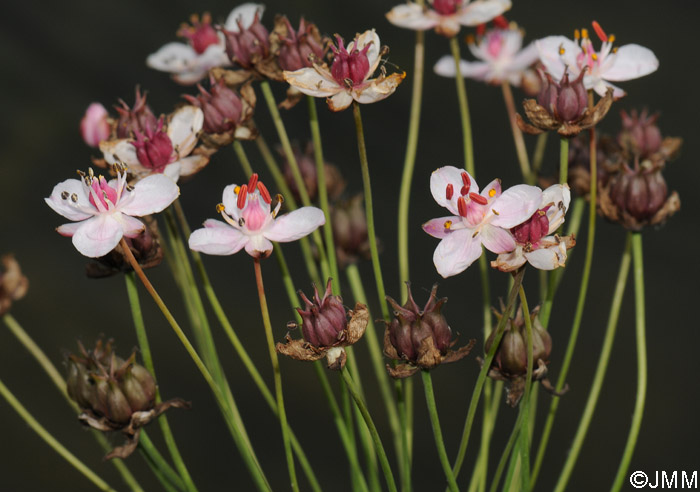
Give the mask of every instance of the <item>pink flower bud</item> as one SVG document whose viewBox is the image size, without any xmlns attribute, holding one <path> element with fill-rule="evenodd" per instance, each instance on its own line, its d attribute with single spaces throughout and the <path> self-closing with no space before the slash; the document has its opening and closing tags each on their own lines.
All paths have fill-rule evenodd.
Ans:
<svg viewBox="0 0 700 492">
<path fill-rule="evenodd" d="M 564 122 L 573 122 L 579 120 L 583 115 L 587 107 L 587 93 L 583 84 L 583 76 L 586 71 L 582 71 L 577 79 L 570 83 L 568 72 L 565 73 L 562 79 L 559 83 L 554 82 L 548 72 L 542 78 L 542 86 L 540 92 L 537 97 L 538 104 L 543 107 L 557 120 Z"/>
<path fill-rule="evenodd" d="M 318 30 L 314 24 L 308 23 L 302 18 L 300 21 L 298 32 L 294 30 L 288 19 L 285 17 L 281 20 L 286 24 L 287 36 L 281 39 L 281 46 L 278 55 L 278 64 L 282 70 L 295 71 L 305 67 L 311 67 L 312 64 L 309 58 L 311 54 L 318 59 L 322 59 L 324 55 L 324 50 Z"/>
<path fill-rule="evenodd" d="M 432 6 L 435 11 L 442 15 L 451 15 L 456 13 L 462 2 L 462 0 L 432 0 Z"/>
<path fill-rule="evenodd" d="M 315 285 L 313 300 L 309 300 L 300 290 L 299 294 L 306 305 L 306 310 L 296 308 L 302 319 L 301 330 L 306 341 L 317 347 L 329 347 L 334 345 L 347 327 L 347 314 L 340 297 L 331 294 L 331 281 L 329 278 L 323 298 L 321 299 Z"/>
<path fill-rule="evenodd" d="M 147 128 L 145 135 L 139 131 L 135 132 L 136 141 L 130 143 L 136 147 L 137 158 L 142 165 L 157 172 L 162 172 L 167 164 L 172 163 L 173 150 L 173 146 L 169 136 L 163 129 L 163 119 L 161 118 L 158 122 L 155 132 Z"/>
<path fill-rule="evenodd" d="M 142 95 L 138 86 L 135 88 L 135 101 L 131 109 L 123 100 L 119 100 L 121 106 L 115 106 L 116 111 L 120 114 L 117 126 L 117 138 L 128 138 L 137 132 L 145 132 L 154 130 L 157 123 L 157 119 L 146 102 L 146 92 Z"/>
<path fill-rule="evenodd" d="M 111 128 L 108 119 L 108 113 L 102 104 L 98 103 L 91 103 L 87 109 L 84 116 L 81 121 L 80 125 L 80 129 L 83 140 L 88 146 L 95 147 L 99 147 L 100 142 L 109 138 L 111 132 Z"/>
<path fill-rule="evenodd" d="M 347 51 L 341 37 L 337 35 L 338 48 L 333 47 L 334 59 L 331 68 L 331 73 L 336 82 L 342 86 L 350 85 L 355 86 L 362 84 L 369 74 L 370 67 L 367 52 L 371 45 L 367 43 L 361 51 L 354 49 L 350 52 Z"/>
<path fill-rule="evenodd" d="M 243 26 L 240 20 L 238 20 L 238 32 L 231 31 L 221 28 L 221 31 L 224 33 L 226 45 L 226 51 L 230 59 L 235 63 L 246 69 L 252 68 L 259 59 L 266 58 L 269 54 L 270 47 L 268 38 L 269 34 L 267 30 L 261 23 L 259 19 L 259 12 L 256 12 L 253 23 L 247 28 Z"/>
<path fill-rule="evenodd" d="M 203 128 L 206 133 L 215 134 L 225 133 L 234 130 L 240 122 L 242 110 L 242 103 L 240 97 L 232 90 L 227 87 L 223 78 L 216 81 L 211 76 L 210 81 L 211 88 L 209 92 L 198 84 L 197 86 L 201 93 L 195 97 L 188 95 L 184 96 L 190 103 L 202 109 L 204 116 Z"/>
<path fill-rule="evenodd" d="M 643 110 L 640 115 L 636 110 L 632 110 L 629 114 L 623 110 L 621 113 L 623 130 L 618 134 L 618 141 L 622 147 L 629 151 L 633 155 L 637 155 L 642 159 L 647 158 L 660 150 L 663 140 L 660 130 L 656 124 L 659 113 L 649 116 L 647 110 Z"/>
<path fill-rule="evenodd" d="M 209 46 L 219 44 L 220 40 L 215 30 L 211 24 L 211 15 L 207 12 L 202 15 L 201 22 L 198 15 L 194 14 L 190 17 L 191 26 L 185 23 L 183 23 L 177 33 L 180 36 L 188 39 L 190 44 L 197 54 L 203 54 Z"/>
</svg>

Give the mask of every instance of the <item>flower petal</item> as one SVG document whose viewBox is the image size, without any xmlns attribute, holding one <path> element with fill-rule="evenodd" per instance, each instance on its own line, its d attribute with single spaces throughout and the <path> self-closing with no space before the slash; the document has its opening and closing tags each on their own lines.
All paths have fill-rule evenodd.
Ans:
<svg viewBox="0 0 700 492">
<path fill-rule="evenodd" d="M 530 252 L 524 253 L 524 255 L 532 266 L 541 270 L 552 270 L 564 265 L 567 256 L 566 253 L 566 248 L 549 247 L 551 248 L 541 248 Z"/>
<path fill-rule="evenodd" d="M 467 172 L 462 169 L 457 168 L 453 166 L 445 166 L 434 171 L 431 175 L 430 186 L 433 197 L 438 204 L 446 208 L 455 215 L 459 215 L 457 204 L 457 199 L 460 195 L 460 191 L 463 184 L 462 177 L 462 173 Z M 478 186 L 475 180 L 467 173 L 470 180 L 470 192 L 478 193 Z M 453 187 L 453 191 L 452 198 L 448 200 L 446 196 L 446 188 L 450 183 Z"/>
<path fill-rule="evenodd" d="M 239 32 L 238 22 L 239 18 L 244 29 L 251 26 L 254 20 L 256 12 L 258 14 L 260 19 L 261 19 L 265 9 L 264 4 L 249 3 L 245 3 L 233 9 L 228 16 L 225 23 L 225 29 L 234 32 Z"/>
<path fill-rule="evenodd" d="M 538 208 L 543 208 L 549 205 L 550 207 L 546 212 L 549 223 L 549 227 L 548 234 L 553 233 L 559 228 L 564 221 L 565 214 L 569 207 L 571 195 L 568 185 L 554 184 L 543 191 L 541 204 Z"/>
<path fill-rule="evenodd" d="M 77 229 L 81 227 L 83 223 L 81 222 L 73 222 L 64 224 L 56 228 L 56 231 L 61 235 L 65 237 L 71 237 L 76 233 Z"/>
<path fill-rule="evenodd" d="M 380 54 L 381 48 L 379 36 L 376 34 L 375 29 L 367 30 L 357 37 L 356 42 L 352 41 L 348 46 L 347 50 L 350 54 L 355 49 L 362 51 L 365 46 L 369 44 L 370 46 L 366 54 L 369 64 L 369 69 L 365 79 L 369 78 L 376 70 L 380 61 Z"/>
<path fill-rule="evenodd" d="M 606 80 L 615 81 L 624 81 L 641 77 L 649 74 L 657 70 L 659 65 L 659 61 L 652 51 L 646 48 L 636 44 L 628 44 L 619 48 L 615 54 L 609 55 L 614 57 L 613 63 L 600 75 Z"/>
<path fill-rule="evenodd" d="M 81 181 L 76 179 L 68 179 L 58 184 L 54 187 L 50 197 L 45 198 L 45 202 L 56 212 L 72 221 L 80 221 L 88 218 L 97 213 L 95 207 L 89 202 L 89 198 Z M 76 199 L 75 203 L 73 200 L 74 196 Z M 62 198 L 66 195 L 66 199 Z"/>
<path fill-rule="evenodd" d="M 460 24 L 466 26 L 474 26 L 486 23 L 511 8 L 512 5 L 510 0 L 477 0 L 465 4 L 464 7 L 457 12 L 457 19 Z"/>
<path fill-rule="evenodd" d="M 523 253 L 522 247 L 517 245 L 516 249 L 509 253 L 499 254 L 496 260 L 491 262 L 492 267 L 504 272 L 510 272 L 515 270 L 524 264 L 527 260 Z"/>
<path fill-rule="evenodd" d="M 394 25 L 403 28 L 421 31 L 431 29 L 437 25 L 438 21 L 436 17 L 426 15 L 424 8 L 416 3 L 407 3 L 395 7 L 386 14 L 387 20 Z"/>
<path fill-rule="evenodd" d="M 263 234 L 269 240 L 277 242 L 287 242 L 296 240 L 309 234 L 325 223 L 325 217 L 323 211 L 315 207 L 303 207 L 301 208 L 276 218 Z"/>
<path fill-rule="evenodd" d="M 202 155 L 192 155 L 187 157 L 183 158 L 176 162 L 180 163 L 181 167 L 179 171 L 179 176 L 189 176 L 195 174 L 205 167 L 209 162 L 209 157 Z"/>
<path fill-rule="evenodd" d="M 539 53 L 540 60 L 543 64 L 547 72 L 552 76 L 555 81 L 559 81 L 563 77 L 566 67 L 568 67 L 570 76 L 573 80 L 578 74 L 577 56 L 581 52 L 581 48 L 573 41 L 563 36 L 549 36 L 535 42 Z"/>
<path fill-rule="evenodd" d="M 179 160 L 166 165 L 162 172 L 162 174 L 170 178 L 173 182 L 177 183 L 181 174 L 182 166 L 182 160 Z"/>
<path fill-rule="evenodd" d="M 437 238 L 443 238 L 453 232 L 453 231 L 446 227 L 446 223 L 450 222 L 455 224 L 461 222 L 461 217 L 455 216 L 448 216 L 444 217 L 432 219 L 422 225 L 423 230 L 430 235 Z"/>
<path fill-rule="evenodd" d="M 460 60 L 460 71 L 463 76 L 477 80 L 482 81 L 486 80 L 486 76 L 489 72 L 489 64 L 482 62 L 469 62 L 464 60 Z M 449 55 L 445 55 L 435 64 L 433 69 L 435 73 L 441 76 L 454 78 L 456 75 L 456 68 L 454 58 Z"/>
<path fill-rule="evenodd" d="M 461 229 L 456 231 L 441 240 L 434 253 L 433 260 L 438 273 L 445 278 L 455 275 L 462 272 L 482 255 L 481 241 L 477 238 L 473 238 L 473 230 L 469 229 Z"/>
<path fill-rule="evenodd" d="M 231 255 L 241 250 L 249 240 L 250 238 L 221 220 L 209 219 L 204 224 L 205 227 L 194 231 L 190 236 L 188 241 L 190 249 L 207 254 L 216 255 Z"/>
<path fill-rule="evenodd" d="M 136 151 L 136 147 L 132 144 L 133 140 L 129 139 L 117 139 L 117 140 L 101 141 L 99 147 L 103 153 L 104 159 L 111 165 L 119 163 L 124 163 L 130 168 L 143 168 L 138 159 Z"/>
<path fill-rule="evenodd" d="M 118 205 L 119 210 L 127 215 L 138 216 L 148 215 L 162 211 L 172 203 L 179 195 L 179 188 L 171 178 L 162 174 L 155 174 L 147 177 L 136 183 L 133 190 L 125 197 L 123 196 Z"/>
<path fill-rule="evenodd" d="M 235 191 L 238 185 L 234 184 L 226 186 L 223 192 L 222 197 L 222 202 L 225 207 L 225 212 L 232 217 L 237 221 L 239 217 L 239 210 L 237 206 L 237 194 Z"/>
<path fill-rule="evenodd" d="M 273 244 L 267 239 L 262 235 L 253 235 L 255 236 L 250 236 L 249 241 L 245 245 L 246 252 L 252 256 L 257 257 L 264 256 L 273 249 Z"/>
<path fill-rule="evenodd" d="M 178 73 L 190 70 L 196 63 L 197 54 L 190 45 L 178 42 L 170 42 L 161 47 L 158 51 L 149 55 L 146 60 L 147 66 L 156 70 L 172 73 Z"/>
<path fill-rule="evenodd" d="M 94 258 L 104 256 L 116 247 L 123 235 L 122 225 L 110 214 L 99 214 L 81 223 L 81 227 L 75 229 L 72 241 L 77 250 L 85 256 Z"/>
<path fill-rule="evenodd" d="M 176 149 L 181 159 L 182 158 L 189 155 L 196 145 L 198 138 L 198 132 L 202 129 L 204 118 L 202 110 L 196 106 L 190 105 L 185 105 L 176 110 L 172 116 L 168 125 L 167 133 L 172 143 L 174 149 Z"/>
<path fill-rule="evenodd" d="M 125 214 L 118 213 L 113 215 L 116 220 L 121 223 L 123 235 L 126 237 L 131 238 L 138 236 L 145 228 L 145 224 L 138 219 Z"/>
<path fill-rule="evenodd" d="M 358 102 L 362 104 L 367 104 L 377 102 L 384 99 L 393 93 L 405 77 L 405 72 L 394 73 L 384 78 L 370 81 L 370 85 L 357 93 L 353 92 L 353 98 Z"/>
<path fill-rule="evenodd" d="M 347 108 L 353 101 L 353 97 L 348 90 L 343 90 L 326 100 L 330 110 L 336 112 L 341 111 Z"/>
<path fill-rule="evenodd" d="M 503 192 L 500 197 L 490 204 L 490 208 L 495 216 L 489 222 L 494 226 L 501 227 L 505 229 L 509 229 L 521 223 L 530 218 L 537 209 L 541 201 L 542 192 L 538 187 L 522 184 L 511 187 Z"/>
<path fill-rule="evenodd" d="M 329 74 L 314 67 L 307 67 L 292 72 L 284 70 L 283 75 L 286 82 L 303 93 L 315 97 L 329 97 L 344 90 Z"/>
<path fill-rule="evenodd" d="M 516 246 L 515 240 L 510 232 L 504 229 L 487 224 L 480 229 L 481 242 L 484 246 L 488 250 L 498 254 L 507 253 L 514 250 Z"/>
</svg>

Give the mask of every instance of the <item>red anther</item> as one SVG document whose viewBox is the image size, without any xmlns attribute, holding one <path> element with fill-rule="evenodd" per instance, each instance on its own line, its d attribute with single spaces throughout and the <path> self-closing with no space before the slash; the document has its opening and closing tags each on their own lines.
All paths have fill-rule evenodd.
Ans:
<svg viewBox="0 0 700 492">
<path fill-rule="evenodd" d="M 461 176 L 464 186 L 469 186 L 471 181 L 468 174 L 469 173 L 463 172 L 462 171 Z"/>
<path fill-rule="evenodd" d="M 265 186 L 262 182 L 257 182 L 257 187 L 264 201 L 268 204 L 270 204 L 272 200 L 271 201 L 271 196 L 269 192 Z"/>
<path fill-rule="evenodd" d="M 467 206 L 466 201 L 463 196 L 460 196 L 457 201 L 458 207 L 458 212 L 460 216 L 465 217 L 467 216 Z"/>
<path fill-rule="evenodd" d="M 476 30 L 476 35 L 480 37 L 484 35 L 486 28 L 486 24 L 484 23 L 477 25 Z"/>
<path fill-rule="evenodd" d="M 460 194 L 463 196 L 467 195 L 469 192 L 470 186 L 463 186 L 460 191 Z"/>
<path fill-rule="evenodd" d="M 452 198 L 454 189 L 452 184 L 448 184 L 446 187 L 446 199 L 449 200 Z"/>
<path fill-rule="evenodd" d="M 592 25 L 597 35 L 602 42 L 606 42 L 608 41 L 608 37 L 600 25 L 597 21 L 592 21 Z"/>
<path fill-rule="evenodd" d="M 252 194 L 255 190 L 258 182 L 258 175 L 257 173 L 253 173 L 250 178 L 247 188 Z"/>
<path fill-rule="evenodd" d="M 486 205 L 488 202 L 487 198 L 484 197 L 476 193 L 471 192 L 473 193 L 469 193 L 469 197 L 475 202 L 481 205 Z"/>
<path fill-rule="evenodd" d="M 495 17 L 492 22 L 495 27 L 502 29 L 507 29 L 508 27 L 508 22 L 504 15 L 500 15 L 496 17 Z"/>
<path fill-rule="evenodd" d="M 247 195 L 247 185 L 243 184 L 245 185 L 242 185 L 239 191 L 237 199 L 237 206 L 239 209 L 243 209 L 245 207 Z"/>
</svg>

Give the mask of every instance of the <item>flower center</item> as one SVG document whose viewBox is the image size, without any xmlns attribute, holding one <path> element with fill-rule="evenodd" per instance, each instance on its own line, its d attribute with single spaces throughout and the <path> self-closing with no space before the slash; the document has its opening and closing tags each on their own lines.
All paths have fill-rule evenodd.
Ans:
<svg viewBox="0 0 700 492">
<path fill-rule="evenodd" d="M 504 44 L 504 38 L 501 32 L 497 30 L 492 30 L 487 34 L 486 43 L 486 48 L 489 55 L 494 58 L 498 58 L 500 54 Z"/>
<path fill-rule="evenodd" d="M 455 14 L 462 2 L 462 0 L 433 0 L 432 5 L 433 9 L 437 12 L 442 15 L 450 15 Z"/>
<path fill-rule="evenodd" d="M 532 217 L 523 223 L 511 229 L 511 231 L 517 242 L 521 244 L 530 244 L 536 248 L 539 241 L 549 233 L 549 220 L 547 217 L 546 213 L 550 206 L 548 206 L 538 210 L 532 215 Z"/>
<path fill-rule="evenodd" d="M 188 39 L 192 47 L 196 53 L 201 54 L 205 52 L 208 47 L 215 44 L 219 44 L 220 40 L 215 30 L 211 25 L 211 17 L 209 13 L 204 13 L 200 22 L 199 18 L 195 13 L 191 16 L 190 21 L 192 25 L 183 24 L 178 32 L 179 35 Z"/>
<path fill-rule="evenodd" d="M 602 43 L 601 49 L 598 53 L 594 48 L 587 29 L 575 30 L 574 36 L 576 40 L 580 42 L 581 52 L 577 56 L 576 62 L 580 70 L 587 66 L 590 74 L 594 74 L 594 70 L 599 67 L 603 59 L 612 49 L 613 53 L 617 50 L 612 48 L 612 44 L 615 39 L 614 35 L 607 36 L 598 22 L 593 21 L 592 25 L 597 36 Z"/>
<path fill-rule="evenodd" d="M 144 167 L 151 169 L 156 172 L 162 173 L 166 165 L 173 162 L 173 145 L 168 135 L 163 129 L 163 120 L 161 117 L 155 130 L 155 132 L 147 127 L 145 136 L 141 131 L 135 131 L 136 141 L 130 143 L 136 147 L 137 158 Z"/>
<path fill-rule="evenodd" d="M 338 47 L 331 47 L 334 54 L 334 60 L 331 69 L 331 74 L 338 84 L 342 86 L 354 87 L 362 84 L 369 74 L 370 64 L 367 56 L 367 52 L 370 47 L 370 43 L 364 46 L 361 51 L 355 48 L 350 52 L 347 51 L 340 36 L 336 36 Z M 353 47 L 358 43 L 356 39 Z"/>
</svg>

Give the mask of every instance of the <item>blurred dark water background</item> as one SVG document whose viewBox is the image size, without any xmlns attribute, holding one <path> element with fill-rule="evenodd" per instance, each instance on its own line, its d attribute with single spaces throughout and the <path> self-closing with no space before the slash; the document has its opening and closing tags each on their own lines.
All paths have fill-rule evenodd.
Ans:
<svg viewBox="0 0 700 492">
<path fill-rule="evenodd" d="M 14 252 L 31 284 L 27 297 L 14 305 L 12 313 L 58 366 L 78 338 L 90 344 L 100 333 L 116 338 L 121 353 L 137 346 L 121 275 L 97 281 L 84 277 L 85 259 L 53 229 L 65 221 L 42 203 L 55 184 L 88 167 L 95 152 L 83 144 L 77 126 L 88 103 L 98 100 L 110 108 L 120 98 L 132 103 L 135 83 L 149 92 L 149 103 L 157 114 L 170 112 L 182 94 L 192 92 L 145 66 L 146 56 L 175 37 L 176 28 L 194 12 L 210 11 L 215 20 L 223 21 L 235 4 L 213 0 L 206 2 L 92 2 L 69 0 L 61 2 L 14 2 L 6 4 L 0 23 L 0 53 L 2 105 L 0 159 L 1 253 Z M 663 228 L 644 233 L 649 363 L 648 395 L 642 430 L 630 470 L 697 470 L 700 466 L 698 447 L 698 336 L 696 314 L 698 266 L 697 75 L 693 37 L 698 22 L 686 3 L 639 1 L 516 1 L 508 17 L 526 28 L 526 42 L 550 34 L 569 35 L 596 20 L 622 44 L 638 43 L 653 49 L 660 61 L 660 70 L 649 77 L 621 84 L 630 94 L 615 106 L 600 128 L 614 134 L 619 126 L 618 110 L 644 107 L 660 112 L 662 133 L 685 138 L 683 153 L 665 172 L 670 188 L 680 192 L 683 209 Z M 377 227 L 384 246 L 382 262 L 388 294 L 399 298 L 395 220 L 409 111 L 414 33 L 391 26 L 384 17 L 392 2 L 277 1 L 269 2 L 263 20 L 269 27 L 276 12 L 286 13 L 295 24 L 302 13 L 325 33 L 345 36 L 373 27 L 391 50 L 388 60 L 409 72 L 405 83 L 386 101 L 362 108 L 374 189 Z M 435 272 L 431 258 L 437 241 L 420 231 L 420 224 L 442 212 L 428 193 L 429 172 L 442 165 L 460 165 L 462 149 L 454 82 L 434 75 L 430 67 L 449 48 L 446 40 L 428 32 L 423 113 L 410 216 L 411 279 L 420 304 L 433 283 L 440 280 L 440 293 L 451 298 L 444 311 L 454 330 L 482 341 L 478 268 L 444 281 Z M 144 311 L 163 398 L 181 396 L 194 402 L 192 410 L 168 412 L 181 451 L 200 490 L 254 490 L 203 379 L 143 290 Z M 569 380 L 571 390 L 563 399 L 537 490 L 550 490 L 559 474 L 585 402 L 601 344 L 625 231 L 600 219 L 587 306 Z M 632 283 L 625 298 L 609 374 L 569 490 L 605 490 L 611 483 L 624 446 L 634 403 L 636 376 Z M 117 489 L 124 489 L 119 477 L 38 366 L 4 327 L 0 328 L 0 377 L 56 437 Z M 281 360 L 289 418 L 326 490 L 349 490 L 344 454 L 311 365 Z M 3 401 L 0 405 L 0 491 L 89 491 L 94 487 L 44 444 Z M 270 385 L 272 381 L 254 285 L 252 262 L 246 254 L 205 258 L 213 283 L 238 333 Z M 501 176 L 506 187 L 519 182 L 517 163 L 499 88 L 468 82 L 479 182 Z M 284 490 L 288 482 L 277 423 L 212 318 L 218 350 L 262 465 L 276 490 Z M 454 457 L 478 367 L 472 357 L 433 373 L 448 454 Z M 181 187 L 183 205 L 193 227 L 213 216 L 224 185 L 245 179 L 232 151 L 224 148 L 201 174 Z M 342 169 L 350 193 L 362 190 L 351 111 L 332 115 L 319 103 L 325 156 Z M 583 261 L 585 236 L 583 232 L 556 301 L 550 326 L 555 346 L 549 373 L 556 379 L 568 336 Z M 442 490 L 444 479 L 434 448 L 420 381 L 416 381 L 414 482 L 416 491 Z M 293 319 L 274 259 L 263 265 L 277 339 L 284 337 L 286 321 Z M 388 449 L 392 443 L 363 342 L 358 351 L 370 406 Z M 187 324 L 180 297 L 165 264 L 148 275 L 183 325 Z M 497 461 L 517 413 L 504 406 L 499 415 L 490 461 Z M 304 105 L 283 115 L 291 138 L 303 141 L 310 137 Z M 297 288 L 310 289 L 297 244 L 285 247 Z M 137 453 L 127 461 L 147 491 L 160 489 Z M 369 262 L 360 265 L 375 318 L 380 317 Z M 255 118 L 269 142 L 278 141 L 262 101 Z M 553 172 L 558 162 L 557 138 L 550 138 L 543 170 Z M 474 432 L 461 482 L 465 483 L 473 465 L 479 431 Z M 505 276 L 493 273 L 492 295 L 505 296 Z M 551 396 L 540 392 L 538 423 L 544 420 Z M 264 167 L 253 144 L 246 145 L 255 168 Z M 536 281 L 532 271 L 526 278 L 534 300 Z M 150 425 L 151 436 L 160 444 L 158 425 Z M 346 305 L 354 303 L 343 278 Z"/>
</svg>

